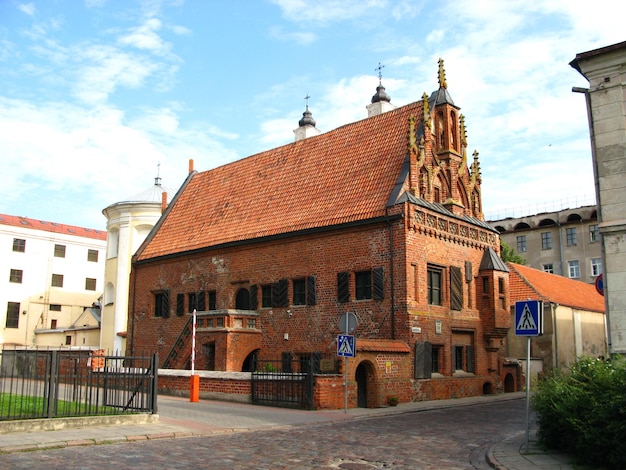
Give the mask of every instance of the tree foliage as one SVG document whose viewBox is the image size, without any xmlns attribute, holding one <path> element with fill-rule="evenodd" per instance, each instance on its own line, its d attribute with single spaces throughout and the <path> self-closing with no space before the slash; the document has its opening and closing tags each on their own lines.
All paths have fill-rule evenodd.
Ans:
<svg viewBox="0 0 626 470">
<path fill-rule="evenodd" d="M 501 258 L 504 262 L 510 262 L 525 265 L 526 261 L 520 254 L 516 253 L 514 249 L 507 244 L 501 240 L 501 250 L 500 254 Z"/>
</svg>

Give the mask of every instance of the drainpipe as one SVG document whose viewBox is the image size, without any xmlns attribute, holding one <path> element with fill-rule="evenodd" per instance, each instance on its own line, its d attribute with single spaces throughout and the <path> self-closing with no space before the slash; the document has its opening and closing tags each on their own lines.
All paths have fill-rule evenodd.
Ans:
<svg viewBox="0 0 626 470">
<path fill-rule="evenodd" d="M 560 304 L 556 303 L 550 303 L 551 315 L 553 326 L 553 346 L 554 350 L 553 359 L 553 367 L 558 368 L 558 345 L 557 322 L 557 310 Z"/>
</svg>

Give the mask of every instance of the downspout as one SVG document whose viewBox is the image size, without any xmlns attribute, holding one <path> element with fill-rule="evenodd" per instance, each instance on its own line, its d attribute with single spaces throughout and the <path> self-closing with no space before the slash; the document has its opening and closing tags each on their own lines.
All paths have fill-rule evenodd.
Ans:
<svg viewBox="0 0 626 470">
<path fill-rule="evenodd" d="M 395 272 L 394 267 L 393 230 L 391 218 L 387 217 L 387 222 L 389 234 L 389 247 L 390 269 L 391 298 L 391 339 L 396 339 L 395 328 L 395 281 L 394 276 Z"/>
<path fill-rule="evenodd" d="M 552 322 L 553 324 L 553 346 L 554 350 L 553 359 L 553 368 L 558 368 L 558 345 L 557 322 L 557 317 L 556 315 L 559 304 L 550 302 L 550 305 Z"/>
<path fill-rule="evenodd" d="M 132 306 L 131 325 L 131 335 L 128 335 L 127 331 L 127 350 L 128 348 L 128 336 L 130 336 L 130 355 L 134 357 L 134 325 L 135 317 L 134 312 L 136 300 L 136 273 L 133 272 L 132 265 L 132 260 L 131 263 L 131 269 L 133 284 Z M 131 311 L 130 306 L 129 308 L 129 314 Z"/>
</svg>

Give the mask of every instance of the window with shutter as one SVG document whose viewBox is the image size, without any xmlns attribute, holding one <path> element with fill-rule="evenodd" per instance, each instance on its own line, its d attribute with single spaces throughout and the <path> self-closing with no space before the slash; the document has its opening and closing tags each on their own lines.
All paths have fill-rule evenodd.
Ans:
<svg viewBox="0 0 626 470">
<path fill-rule="evenodd" d="M 373 298 L 376 300 L 384 300 L 384 271 L 383 267 L 378 267 L 373 269 Z"/>
<path fill-rule="evenodd" d="M 176 304 L 176 314 L 177 316 L 181 316 L 185 314 L 184 307 L 184 294 L 180 293 L 178 295 L 177 293 Z"/>
<path fill-rule="evenodd" d="M 197 311 L 206 311 L 206 293 L 203 291 L 199 291 L 196 296 L 197 300 Z"/>
<path fill-rule="evenodd" d="M 288 295 L 288 279 L 281 279 L 276 283 L 272 284 L 272 307 L 287 307 L 289 302 Z"/>
<path fill-rule="evenodd" d="M 258 286 L 256 285 L 251 285 L 250 288 L 250 309 L 253 310 L 257 310 L 258 308 Z"/>
<path fill-rule="evenodd" d="M 474 347 L 471 345 L 467 345 L 465 349 L 466 359 L 466 371 L 471 373 L 475 373 L 474 366 Z"/>
<path fill-rule="evenodd" d="M 450 309 L 460 311 L 463 307 L 463 281 L 460 267 L 452 266 L 450 268 L 450 282 L 451 302 Z"/>
<path fill-rule="evenodd" d="M 306 281 L 306 293 L 307 297 L 306 302 L 307 305 L 316 305 L 316 278 L 313 276 L 307 276 Z"/>
<path fill-rule="evenodd" d="M 156 317 L 169 318 L 169 291 L 163 290 L 164 291 L 154 292 L 154 299 L 155 303 L 154 306 L 154 316 Z"/>
<path fill-rule="evenodd" d="M 429 379 L 432 375 L 432 344 L 429 342 L 417 342 L 415 345 L 415 361 L 414 365 L 415 371 L 415 379 Z"/>
<path fill-rule="evenodd" d="M 337 294 L 338 302 L 346 303 L 350 301 L 349 287 L 350 279 L 350 272 L 339 272 L 337 276 Z"/>
</svg>

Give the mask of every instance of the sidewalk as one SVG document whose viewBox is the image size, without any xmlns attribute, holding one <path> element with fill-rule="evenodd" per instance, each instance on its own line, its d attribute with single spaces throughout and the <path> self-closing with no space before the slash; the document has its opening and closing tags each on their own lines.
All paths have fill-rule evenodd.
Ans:
<svg viewBox="0 0 626 470">
<path fill-rule="evenodd" d="M 147 440 L 180 438 L 263 429 L 280 428 L 323 422 L 328 422 L 423 411 L 471 405 L 485 402 L 522 399 L 526 396 L 524 392 L 510 393 L 449 400 L 441 400 L 401 404 L 396 407 L 369 409 L 365 408 L 325 411 L 307 411 L 220 402 L 189 403 L 187 398 L 159 396 L 159 415 L 138 415 L 118 417 L 80 418 L 10 422 L 0 422 L 0 454 L 73 446 L 81 446 Z M 492 467 L 501 470 L 560 469 L 574 469 L 567 455 L 546 452 L 539 448 L 533 430 L 530 434 L 528 453 L 525 446 L 526 440 L 524 431 L 512 438 L 494 444 L 487 451 L 486 460 Z"/>
</svg>

